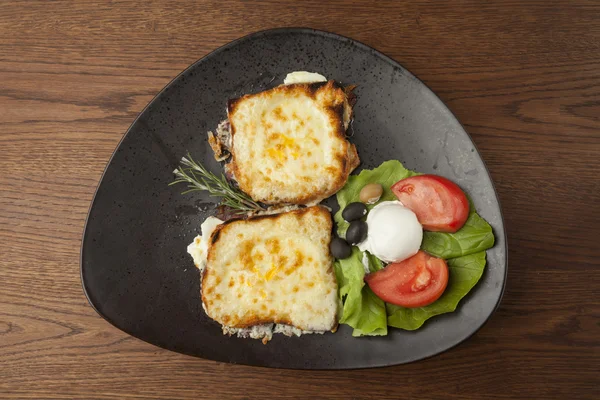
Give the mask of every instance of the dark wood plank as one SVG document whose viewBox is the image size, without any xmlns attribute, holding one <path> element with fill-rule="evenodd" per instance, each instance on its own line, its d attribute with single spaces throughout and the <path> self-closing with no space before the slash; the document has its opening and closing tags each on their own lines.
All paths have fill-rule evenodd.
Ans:
<svg viewBox="0 0 600 400">
<path fill-rule="evenodd" d="M 247 398 L 264 397 L 303 398 L 600 398 L 600 255 L 598 243 L 600 212 L 600 4 L 596 1 L 478 1 L 440 2 L 431 0 L 407 1 L 223 1 L 190 2 L 0 1 L 0 354 L 0 398 Z M 363 41 L 400 61 L 440 95 L 472 135 L 491 172 L 501 199 L 509 237 L 509 278 L 503 302 L 494 317 L 470 340 L 445 354 L 410 365 L 370 370 L 337 372 L 273 370 L 215 363 L 164 351 L 121 333 L 94 313 L 82 293 L 79 278 L 79 248 L 86 212 L 104 167 L 126 129 L 146 103 L 183 68 L 219 46 L 253 31 L 282 26 L 305 26 L 332 31 Z"/>
</svg>

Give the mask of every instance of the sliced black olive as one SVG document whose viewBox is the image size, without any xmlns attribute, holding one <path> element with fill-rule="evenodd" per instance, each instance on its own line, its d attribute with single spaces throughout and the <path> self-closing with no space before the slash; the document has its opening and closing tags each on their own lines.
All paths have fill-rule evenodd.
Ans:
<svg viewBox="0 0 600 400">
<path fill-rule="evenodd" d="M 357 244 L 365 240 L 367 236 L 368 230 L 367 222 L 362 221 L 358 220 L 350 223 L 350 224 L 346 232 L 346 240 L 351 244 Z"/>
<path fill-rule="evenodd" d="M 358 202 L 354 202 L 347 205 L 342 212 L 343 219 L 349 222 L 360 219 L 367 214 L 367 209 L 364 203 Z"/>
<path fill-rule="evenodd" d="M 334 237 L 330 244 L 330 250 L 332 255 L 337 259 L 343 259 L 347 258 L 351 255 L 352 251 L 351 247 L 345 240 L 338 237 Z"/>
</svg>

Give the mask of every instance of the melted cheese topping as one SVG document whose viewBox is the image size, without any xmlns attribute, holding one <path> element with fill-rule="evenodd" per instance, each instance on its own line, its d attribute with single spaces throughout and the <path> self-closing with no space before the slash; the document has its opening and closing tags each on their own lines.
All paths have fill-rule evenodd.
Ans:
<svg viewBox="0 0 600 400">
<path fill-rule="evenodd" d="M 329 212 L 324 207 L 311 207 L 281 214 L 231 222 L 219 227 L 211 239 L 215 241 L 209 248 L 208 261 L 202 283 L 202 295 L 207 314 L 213 319 L 227 327 L 240 328 L 269 323 L 281 323 L 304 330 L 325 331 L 336 327 L 337 285 L 333 268 L 333 260 L 329 252 L 332 224 Z"/>
<path fill-rule="evenodd" d="M 285 85 L 299 83 L 326 82 L 327 78 L 322 75 L 318 73 L 303 71 L 295 71 L 287 74 L 284 80 Z"/>
<path fill-rule="evenodd" d="M 347 105 L 345 94 L 331 82 L 318 88 L 312 88 L 308 85 L 281 86 L 274 89 L 238 99 L 229 114 L 233 135 L 233 154 L 232 167 L 241 189 L 247 193 L 255 200 L 270 204 L 288 203 L 293 204 L 307 204 L 319 201 L 333 194 L 343 186 L 349 174 L 359 164 L 355 149 L 345 138 L 345 114 L 341 112 Z"/>
<path fill-rule="evenodd" d="M 209 216 L 201 225 L 202 236 L 197 236 L 192 243 L 188 246 L 187 251 L 193 258 L 195 266 L 202 272 L 206 264 L 210 237 L 217 226 L 223 223 L 223 221 L 215 217 Z"/>
</svg>

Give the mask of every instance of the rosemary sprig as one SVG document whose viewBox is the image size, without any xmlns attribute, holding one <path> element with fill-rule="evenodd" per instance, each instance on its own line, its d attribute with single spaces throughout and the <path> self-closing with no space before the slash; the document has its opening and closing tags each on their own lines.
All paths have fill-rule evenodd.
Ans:
<svg viewBox="0 0 600 400">
<path fill-rule="evenodd" d="M 226 179 L 223 174 L 219 177 L 209 171 L 201 164 L 194 161 L 189 154 L 181 159 L 181 166 L 172 172 L 177 176 L 176 180 L 170 183 L 169 186 L 180 183 L 188 183 L 188 190 L 181 193 L 185 194 L 196 191 L 206 191 L 212 196 L 223 198 L 221 203 L 235 210 L 240 214 L 257 211 L 264 211 L 265 209 L 240 190 L 231 185 Z"/>
</svg>

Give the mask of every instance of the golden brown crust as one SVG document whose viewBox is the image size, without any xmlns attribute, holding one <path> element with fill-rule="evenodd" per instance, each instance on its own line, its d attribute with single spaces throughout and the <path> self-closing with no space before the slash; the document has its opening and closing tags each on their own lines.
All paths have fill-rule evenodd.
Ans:
<svg viewBox="0 0 600 400">
<path fill-rule="evenodd" d="M 312 213 L 317 212 L 328 216 L 329 229 L 332 229 L 331 215 L 328 209 L 323 206 L 317 205 L 319 206 L 307 207 L 275 214 L 268 214 L 252 216 L 248 218 L 232 218 L 218 225 L 214 230 L 210 238 L 211 245 L 215 245 L 219 239 L 221 231 L 225 229 L 230 229 L 230 226 L 240 222 L 243 223 L 250 221 L 269 219 L 275 221 L 283 216 L 295 215 L 299 218 L 308 212 Z M 211 260 L 211 246 L 208 251 L 208 260 Z"/>
<path fill-rule="evenodd" d="M 223 161 L 229 157 L 229 153 L 225 148 L 223 144 L 212 132 L 208 132 L 208 141 L 210 146 L 213 151 L 215 160 L 218 161 Z"/>
</svg>

